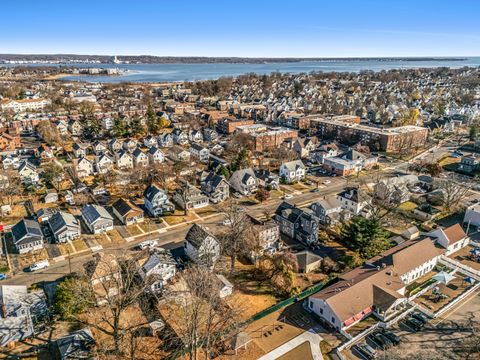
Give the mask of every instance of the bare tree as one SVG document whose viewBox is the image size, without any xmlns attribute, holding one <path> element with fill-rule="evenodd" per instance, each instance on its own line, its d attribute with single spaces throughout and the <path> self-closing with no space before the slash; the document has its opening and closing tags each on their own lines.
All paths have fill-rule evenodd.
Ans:
<svg viewBox="0 0 480 360">
<path fill-rule="evenodd" d="M 21 179 L 16 171 L 10 170 L 4 170 L 0 172 L 0 203 L 5 204 L 12 205 L 14 201 L 15 197 L 21 195 L 22 191 Z"/>
<path fill-rule="evenodd" d="M 186 269 L 182 274 L 180 280 L 184 285 L 184 291 L 172 291 L 167 296 L 167 302 L 163 312 L 166 322 L 170 324 L 177 335 L 182 341 L 187 350 L 190 359 L 195 360 L 199 358 L 199 349 L 203 348 L 207 360 L 211 359 L 213 349 L 223 342 L 223 333 L 233 325 L 234 325 L 238 315 L 237 311 L 226 304 L 220 296 L 220 282 L 216 276 L 206 268 L 201 266 L 197 266 Z"/>
<path fill-rule="evenodd" d="M 462 184 L 454 179 L 436 179 L 434 184 L 442 193 L 442 202 L 445 212 L 450 213 L 456 211 L 468 196 L 470 189 L 466 186 Z"/>
</svg>

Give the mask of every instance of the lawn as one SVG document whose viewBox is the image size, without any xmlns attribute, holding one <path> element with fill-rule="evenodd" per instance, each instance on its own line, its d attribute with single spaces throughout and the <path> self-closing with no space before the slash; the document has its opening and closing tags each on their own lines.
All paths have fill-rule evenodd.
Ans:
<svg viewBox="0 0 480 360">
<path fill-rule="evenodd" d="M 84 251 L 89 249 L 89 248 L 85 242 L 85 241 L 81 239 L 77 239 L 77 240 L 72 241 L 72 244 L 76 251 L 79 252 Z"/>
<path fill-rule="evenodd" d="M 62 244 L 57 244 L 57 247 L 60 252 L 63 256 L 67 256 L 76 252 L 75 250 L 69 242 Z"/>
<path fill-rule="evenodd" d="M 399 205 L 398 209 L 407 212 L 411 212 L 418 207 L 414 202 L 410 201 L 407 201 Z"/>
<path fill-rule="evenodd" d="M 142 233 L 142 231 L 134 224 L 135 225 L 130 225 L 125 227 L 128 233 L 132 236 L 141 235 Z"/>
<path fill-rule="evenodd" d="M 116 243 L 125 242 L 125 240 L 120 234 L 117 230 L 113 229 L 115 230 L 108 231 L 107 233 L 109 237 L 110 237 L 113 243 Z"/>
<path fill-rule="evenodd" d="M 439 164 L 444 170 L 449 171 L 455 171 L 457 168 L 459 162 L 460 164 L 461 158 L 446 157 L 441 160 L 440 160 Z"/>
<path fill-rule="evenodd" d="M 175 213 L 172 215 L 165 216 L 164 219 L 170 226 L 182 223 L 196 219 L 196 218 L 192 212 L 189 212 L 187 216 L 184 216 L 184 212 L 179 210 L 175 210 Z"/>
<path fill-rule="evenodd" d="M 112 241 L 108 239 L 106 235 L 104 234 L 97 234 L 99 235 L 95 235 L 95 238 L 98 243 L 104 247 L 109 245 L 112 244 Z"/>
<path fill-rule="evenodd" d="M 46 249 L 42 249 L 36 251 L 32 253 L 23 254 L 18 256 L 19 263 L 21 268 L 24 268 L 36 262 L 48 259 L 48 253 Z"/>
</svg>

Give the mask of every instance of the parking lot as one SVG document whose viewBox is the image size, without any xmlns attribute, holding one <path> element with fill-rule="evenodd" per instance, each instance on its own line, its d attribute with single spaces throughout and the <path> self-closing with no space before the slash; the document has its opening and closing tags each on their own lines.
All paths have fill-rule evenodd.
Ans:
<svg viewBox="0 0 480 360">
<path fill-rule="evenodd" d="M 480 295 L 477 293 L 459 304 L 454 309 L 438 319 L 429 320 L 425 326 L 419 331 L 415 331 L 406 324 L 405 321 L 401 321 L 390 328 L 393 333 L 399 337 L 401 343 L 384 351 L 369 339 L 364 339 L 358 343 L 366 343 L 376 350 L 377 356 L 383 359 L 387 359 L 395 354 L 404 359 L 412 358 L 416 356 L 428 359 L 465 359 L 465 353 L 458 351 L 460 345 L 474 336 L 480 325 Z M 343 354 L 346 359 L 366 359 L 354 349 L 345 350 Z"/>
</svg>

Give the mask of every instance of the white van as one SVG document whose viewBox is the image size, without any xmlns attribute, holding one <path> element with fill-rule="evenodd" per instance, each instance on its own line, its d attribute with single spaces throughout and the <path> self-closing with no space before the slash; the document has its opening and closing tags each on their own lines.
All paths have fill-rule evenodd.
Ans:
<svg viewBox="0 0 480 360">
<path fill-rule="evenodd" d="M 49 264 L 48 260 L 44 260 L 33 264 L 29 267 L 29 271 L 33 272 L 34 271 L 40 270 L 48 267 L 49 265 Z"/>
<path fill-rule="evenodd" d="M 155 240 L 146 240 L 148 241 L 141 242 L 138 246 L 139 249 L 144 250 L 146 248 L 152 248 L 154 247 L 159 243 Z"/>
</svg>

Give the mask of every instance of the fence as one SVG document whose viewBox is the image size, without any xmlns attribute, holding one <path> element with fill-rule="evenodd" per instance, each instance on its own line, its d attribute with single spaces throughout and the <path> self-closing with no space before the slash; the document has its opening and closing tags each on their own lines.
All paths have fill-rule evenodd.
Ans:
<svg viewBox="0 0 480 360">
<path fill-rule="evenodd" d="M 375 330 L 379 327 L 380 327 L 381 322 L 377 322 L 377 323 L 366 329 L 354 337 L 352 337 L 346 342 L 337 348 L 340 352 L 352 345 L 358 341 L 362 339 Z"/>
<path fill-rule="evenodd" d="M 296 295 L 282 301 L 266 309 L 255 314 L 251 317 L 243 322 L 235 324 L 226 329 L 216 335 L 221 337 L 226 336 L 231 333 L 235 330 L 241 328 L 270 314 L 282 308 L 304 299 L 309 296 L 319 291 L 323 288 L 329 285 L 338 280 L 336 277 L 322 282 L 311 287 Z M 185 347 L 185 349 L 180 350 L 167 356 L 164 360 L 173 360 L 189 352 L 189 347 Z M 198 348 L 202 347 L 205 343 L 206 339 L 202 339 L 204 340 L 199 341 L 197 346 Z"/>
<path fill-rule="evenodd" d="M 467 275 L 472 276 L 478 281 L 480 278 L 480 272 L 469 267 L 457 261 L 452 259 L 445 256 L 441 256 L 439 260 L 440 263 L 445 265 L 459 269 Z"/>
<path fill-rule="evenodd" d="M 437 318 L 443 314 L 468 296 L 475 291 L 480 287 L 480 283 L 477 283 L 477 284 L 467 291 L 459 296 L 435 313 L 434 317 Z"/>
</svg>

